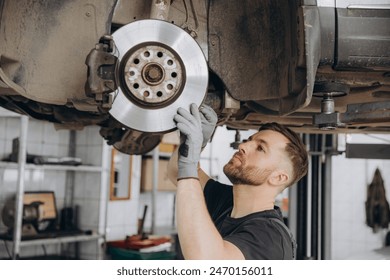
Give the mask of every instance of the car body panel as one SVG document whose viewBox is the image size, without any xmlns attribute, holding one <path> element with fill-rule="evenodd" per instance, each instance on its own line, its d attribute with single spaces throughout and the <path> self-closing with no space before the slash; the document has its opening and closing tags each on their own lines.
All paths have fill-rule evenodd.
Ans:
<svg viewBox="0 0 390 280">
<path fill-rule="evenodd" d="M 114 74 L 116 60 L 115 43 L 110 38 L 111 33 L 133 22 L 155 17 L 154 10 L 163 7 L 166 13 L 159 18 L 179 27 L 193 38 L 202 50 L 209 67 L 209 86 L 204 101 L 215 109 L 219 118 L 218 124 L 233 129 L 255 128 L 265 122 L 274 121 L 285 124 L 297 131 L 312 133 L 324 132 L 318 128 L 332 129 L 332 132 L 390 132 L 390 2 L 386 0 L 365 1 L 361 0 L 336 1 L 322 0 L 291 1 L 267 0 L 195 0 L 173 1 L 161 0 L 59 1 L 0 0 L 0 106 L 34 118 L 53 122 L 57 128 L 80 129 L 89 125 L 97 125 L 101 127 L 100 135 L 111 145 L 129 154 L 142 154 L 150 150 L 158 144 L 164 133 L 139 131 L 125 125 L 110 116 L 109 111 L 113 101 L 118 78 Z M 104 63 L 105 57 L 109 58 L 110 65 Z"/>
</svg>

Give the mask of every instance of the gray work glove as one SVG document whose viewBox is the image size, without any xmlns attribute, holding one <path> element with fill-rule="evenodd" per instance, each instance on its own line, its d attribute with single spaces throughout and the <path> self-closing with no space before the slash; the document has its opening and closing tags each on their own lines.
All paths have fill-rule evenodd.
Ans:
<svg viewBox="0 0 390 280">
<path fill-rule="evenodd" d="M 200 159 L 201 147 L 203 139 L 200 113 L 196 104 L 190 104 L 190 112 L 182 108 L 179 108 L 176 115 L 174 116 L 174 120 L 180 132 L 180 136 L 181 142 L 179 149 L 178 160 L 178 180 L 188 178 L 198 178 L 198 163 Z"/>
<path fill-rule="evenodd" d="M 202 105 L 199 110 L 201 112 L 200 116 L 201 118 L 202 130 L 203 138 L 202 149 L 206 146 L 214 132 L 218 118 L 216 113 L 210 106 L 206 105 Z"/>
</svg>

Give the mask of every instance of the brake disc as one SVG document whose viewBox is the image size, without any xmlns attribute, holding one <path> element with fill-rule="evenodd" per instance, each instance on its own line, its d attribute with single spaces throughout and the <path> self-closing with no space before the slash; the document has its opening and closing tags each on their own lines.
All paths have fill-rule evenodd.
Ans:
<svg viewBox="0 0 390 280">
<path fill-rule="evenodd" d="M 205 96 L 208 84 L 208 69 L 206 60 L 201 49 L 197 43 L 187 32 L 173 24 L 164 21 L 147 19 L 133 22 L 117 30 L 113 35 L 118 57 L 120 62 L 116 72 L 118 91 L 114 94 L 112 107 L 109 112 L 113 117 L 124 125 L 132 129 L 145 132 L 167 132 L 176 128 L 173 118 L 179 107 L 189 109 L 190 103 L 201 104 Z"/>
</svg>

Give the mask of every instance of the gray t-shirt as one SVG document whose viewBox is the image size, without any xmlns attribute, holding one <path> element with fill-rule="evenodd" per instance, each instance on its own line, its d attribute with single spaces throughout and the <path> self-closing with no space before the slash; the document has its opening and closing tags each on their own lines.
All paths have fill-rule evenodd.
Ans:
<svg viewBox="0 0 390 280">
<path fill-rule="evenodd" d="M 214 223 L 224 240 L 231 242 L 240 249 L 246 259 L 251 260 L 289 260 L 293 259 L 293 252 L 292 241 L 288 233 L 275 219 L 278 219 L 283 222 L 283 219 L 279 208 L 253 213 L 240 218 L 233 218 L 229 216 L 233 205 L 233 197 L 232 186 L 222 184 L 213 180 L 209 180 L 205 187 L 204 192 L 207 208 Z"/>
</svg>

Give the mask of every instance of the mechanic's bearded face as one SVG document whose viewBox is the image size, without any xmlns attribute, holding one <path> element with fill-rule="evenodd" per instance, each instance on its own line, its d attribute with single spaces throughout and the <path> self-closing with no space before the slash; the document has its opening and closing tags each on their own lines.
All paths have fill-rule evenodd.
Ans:
<svg viewBox="0 0 390 280">
<path fill-rule="evenodd" d="M 245 166 L 244 164 L 238 165 L 233 164 L 231 159 L 224 167 L 223 170 L 225 174 L 232 183 L 232 184 L 237 185 L 241 184 L 255 186 L 261 185 L 265 183 L 272 171 L 267 169 L 263 169 L 256 166 Z"/>
<path fill-rule="evenodd" d="M 241 184 L 256 186 L 264 184 L 268 179 L 272 172 L 280 166 L 280 162 L 285 160 L 284 148 L 288 140 L 284 136 L 277 132 L 269 130 L 264 130 L 253 135 L 245 142 L 240 144 L 239 151 L 235 153 L 230 161 L 224 166 L 223 170 L 225 174 L 234 185 Z"/>
</svg>

